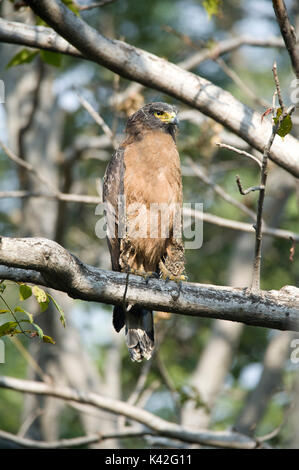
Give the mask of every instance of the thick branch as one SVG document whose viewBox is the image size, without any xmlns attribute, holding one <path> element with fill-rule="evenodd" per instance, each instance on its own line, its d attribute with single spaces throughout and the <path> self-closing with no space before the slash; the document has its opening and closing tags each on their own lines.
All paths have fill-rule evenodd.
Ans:
<svg viewBox="0 0 299 470">
<path fill-rule="evenodd" d="M 23 380 L 10 377 L 0 376 L 0 387 L 34 394 L 51 396 L 83 404 L 87 404 L 108 411 L 112 413 L 121 415 L 138 422 L 146 426 L 153 431 L 155 431 L 158 435 L 177 439 L 187 442 L 191 442 L 210 446 L 232 448 L 252 449 L 258 447 L 258 440 L 253 439 L 244 435 L 238 433 L 227 431 L 219 431 L 193 430 L 165 420 L 149 412 L 131 405 L 122 401 L 116 400 L 93 393 L 79 391 L 65 387 L 61 387 L 45 384 L 47 383 Z"/>
<path fill-rule="evenodd" d="M 130 275 L 126 299 L 129 304 L 137 303 L 142 306 L 155 310 L 167 311 L 179 314 L 236 321 L 252 325 L 284 330 L 299 330 L 299 289 L 292 287 L 282 289 L 278 291 L 262 291 L 257 294 L 248 293 L 245 289 L 190 283 L 177 284 L 173 282 L 154 279 L 146 280 L 138 276 Z M 84 300 L 101 302 L 109 304 L 122 304 L 126 285 L 126 274 L 103 270 L 85 264 L 58 244 L 50 240 L 39 238 L 2 238 L 0 246 L 0 278 L 21 281 L 24 274 L 26 281 L 35 283 L 38 278 L 39 284 L 65 292 L 72 297 Z"/>
<path fill-rule="evenodd" d="M 34 26 L 23 23 L 8 21 L 0 18 L 0 41 L 12 44 L 16 44 L 36 48 L 57 52 L 76 57 L 80 57 L 82 59 L 86 58 L 74 47 L 50 28 L 42 26 Z"/>
<path fill-rule="evenodd" d="M 266 141 L 265 136 L 269 134 L 271 125 L 265 119 L 262 124 L 260 115 L 238 101 L 229 93 L 214 85 L 210 82 L 167 61 L 147 52 L 120 41 L 107 39 L 74 14 L 58 0 L 27 0 L 32 9 L 86 57 L 126 78 L 133 80 L 166 93 L 199 110 L 222 124 L 233 132 L 241 137 L 259 151 L 263 151 Z M 295 155 L 299 153 L 299 141 L 288 135 L 283 142 L 277 140 L 271 150 L 271 157 L 274 161 L 297 177 L 299 177 L 299 166 Z"/>
</svg>

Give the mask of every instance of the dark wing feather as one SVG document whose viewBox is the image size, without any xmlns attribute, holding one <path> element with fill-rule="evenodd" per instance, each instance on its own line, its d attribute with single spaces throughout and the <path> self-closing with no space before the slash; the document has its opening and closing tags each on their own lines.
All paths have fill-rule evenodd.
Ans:
<svg viewBox="0 0 299 470">
<path fill-rule="evenodd" d="M 118 205 L 119 195 L 124 195 L 124 148 L 122 146 L 114 152 L 106 170 L 103 182 L 103 201 L 106 205 L 107 234 L 108 244 L 110 252 L 112 264 L 112 269 L 115 271 L 120 271 L 119 261 L 120 251 L 120 240 L 118 237 L 118 233 L 119 225 L 122 223 L 121 218 L 121 214 L 119 214 Z"/>
</svg>

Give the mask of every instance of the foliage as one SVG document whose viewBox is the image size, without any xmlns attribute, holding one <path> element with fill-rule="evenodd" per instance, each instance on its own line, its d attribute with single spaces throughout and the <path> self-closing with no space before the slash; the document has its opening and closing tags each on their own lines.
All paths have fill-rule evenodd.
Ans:
<svg viewBox="0 0 299 470">
<path fill-rule="evenodd" d="M 278 135 L 283 138 L 284 137 L 291 132 L 292 128 L 292 120 L 290 115 L 286 115 L 282 120 L 279 126 L 279 128 L 277 132 Z M 282 108 L 278 108 L 277 111 L 276 116 L 272 119 L 274 119 L 275 124 L 278 124 L 279 123 L 279 119 L 282 114 Z"/>
<path fill-rule="evenodd" d="M 222 0 L 203 0 L 202 4 L 209 16 L 210 19 L 213 15 L 219 15 L 219 11 L 222 4 Z"/>
<path fill-rule="evenodd" d="M 6 288 L 6 284 L 2 282 L 0 285 L 0 298 L 7 308 L 0 310 L 0 314 L 7 314 L 13 317 L 14 321 L 10 321 L 0 324 L 0 337 L 17 335 L 18 334 L 22 334 L 30 338 L 39 337 L 43 342 L 48 343 L 55 344 L 55 341 L 49 336 L 45 334 L 39 325 L 35 323 L 33 315 L 23 308 L 24 307 L 16 306 L 13 311 L 8 304 L 2 294 Z M 35 285 L 33 287 L 23 283 L 18 283 L 19 291 L 19 300 L 23 302 L 28 299 L 33 295 L 38 303 L 41 312 L 44 312 L 48 307 L 51 300 L 58 311 L 60 315 L 60 320 L 63 326 L 66 326 L 65 316 L 62 308 L 52 296 L 41 288 Z M 24 329 L 24 323 L 31 329 Z M 22 314 L 22 318 L 18 318 L 18 314 Z"/>
</svg>

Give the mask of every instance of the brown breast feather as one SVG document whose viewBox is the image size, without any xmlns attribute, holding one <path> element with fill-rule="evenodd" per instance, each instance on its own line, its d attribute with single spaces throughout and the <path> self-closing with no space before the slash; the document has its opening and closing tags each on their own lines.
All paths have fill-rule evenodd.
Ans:
<svg viewBox="0 0 299 470">
<path fill-rule="evenodd" d="M 144 204 L 148 211 L 151 203 L 163 203 L 169 205 L 175 203 L 182 204 L 182 190 L 181 173 L 179 155 L 174 141 L 170 134 L 157 130 L 159 131 L 147 131 L 141 140 L 134 140 L 130 142 L 125 146 L 124 157 L 125 166 L 124 183 L 124 191 L 127 207 L 134 203 Z M 158 238 L 149 238 L 150 228 L 150 221 L 147 212 L 147 218 L 139 217 L 139 224 L 145 226 L 147 222 L 147 230 L 145 238 L 130 238 L 130 243 L 134 249 L 130 251 L 127 261 L 130 267 L 137 269 L 151 270 L 155 271 L 158 263 L 165 251 L 166 243 L 169 237 L 166 238 L 161 236 L 160 227 L 158 229 Z M 127 213 L 127 222 L 129 226 L 136 215 Z M 171 237 L 172 223 L 171 221 L 169 230 Z"/>
</svg>

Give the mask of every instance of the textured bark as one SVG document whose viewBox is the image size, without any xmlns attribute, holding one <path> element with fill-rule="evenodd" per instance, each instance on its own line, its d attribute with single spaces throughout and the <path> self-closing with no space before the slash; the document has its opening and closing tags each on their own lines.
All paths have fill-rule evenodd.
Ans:
<svg viewBox="0 0 299 470">
<path fill-rule="evenodd" d="M 185 283 L 179 285 L 173 282 L 152 279 L 148 280 L 132 275 L 129 279 L 129 283 L 125 301 L 155 310 L 159 310 L 202 317 L 217 318 L 241 322 L 252 325 L 285 330 L 298 330 L 299 324 L 299 289 L 288 285 L 279 291 L 261 291 L 257 294 L 248 293 L 244 288 Z M 127 274 L 103 270 L 87 265 L 55 242 L 40 238 L 8 238 L 2 237 L 0 245 L 0 278 L 21 281 L 25 279 L 30 282 L 30 273 L 33 273 L 32 281 L 51 288 L 65 292 L 71 297 L 110 304 L 122 304 L 126 285 Z"/>
</svg>

